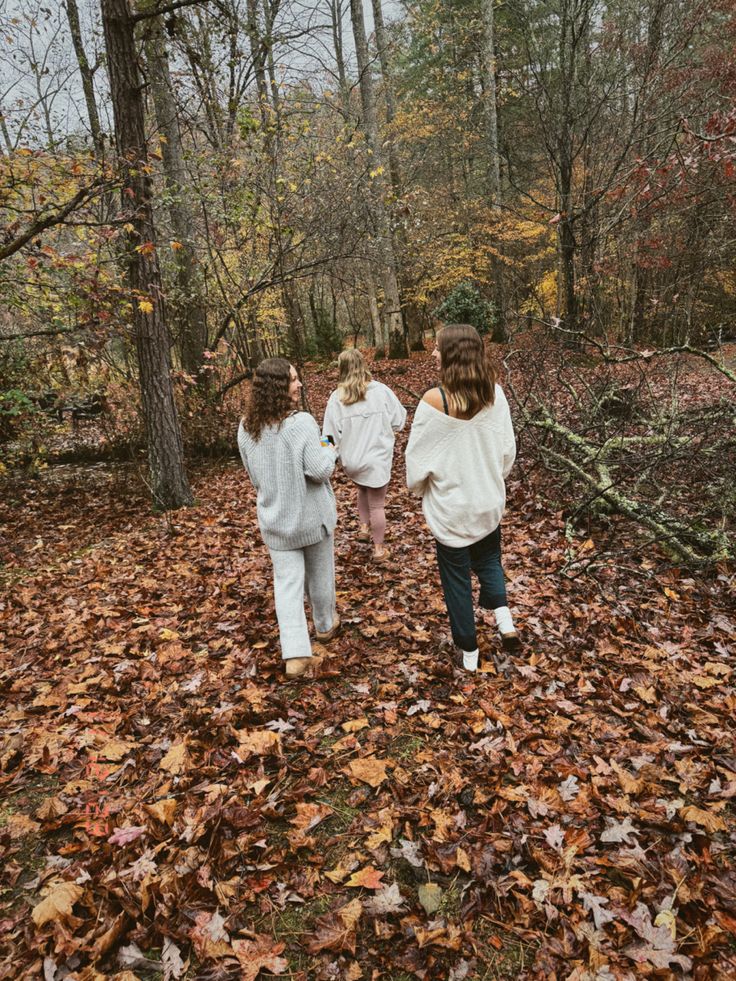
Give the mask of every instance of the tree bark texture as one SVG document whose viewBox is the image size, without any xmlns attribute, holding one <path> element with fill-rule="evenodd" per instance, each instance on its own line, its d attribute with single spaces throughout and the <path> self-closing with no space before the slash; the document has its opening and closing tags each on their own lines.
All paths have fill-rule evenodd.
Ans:
<svg viewBox="0 0 736 981">
<path fill-rule="evenodd" d="M 171 79 L 162 22 L 160 18 L 155 18 L 145 47 L 150 83 L 158 129 L 164 140 L 161 147 L 170 221 L 173 234 L 180 247 L 174 250 L 176 289 L 167 306 L 175 324 L 182 368 L 190 374 L 197 375 L 202 366 L 207 342 L 206 316 L 194 239 L 195 218 L 189 203 L 187 185 L 188 179 L 184 161 L 177 109 Z"/>
<path fill-rule="evenodd" d="M 174 399 L 171 375 L 170 340 L 165 319 L 155 238 L 144 124 L 144 106 L 132 16 L 127 0 L 101 0 L 101 6 L 122 190 L 123 209 L 129 213 L 127 276 L 134 295 L 133 322 L 139 372 L 143 415 L 147 437 L 152 495 L 155 507 L 166 510 L 192 504 L 192 496 L 184 466 L 183 443 Z"/>
<path fill-rule="evenodd" d="M 558 135 L 558 174 L 561 215 L 558 225 L 558 244 L 562 281 L 558 286 L 558 292 L 562 289 L 565 327 L 572 332 L 578 330 L 578 313 L 575 264 L 576 244 L 574 229 L 573 174 L 574 144 L 574 128 L 575 124 L 573 98 L 576 81 L 577 36 L 575 30 L 573 3 L 565 0 L 561 5 L 559 48 L 561 107 Z"/>
<path fill-rule="evenodd" d="M 382 149 L 379 134 L 374 91 L 364 22 L 362 0 L 350 0 L 351 16 L 359 75 L 364 130 L 372 164 L 373 193 L 370 200 L 381 265 L 381 275 L 383 290 L 383 311 L 384 331 L 389 336 L 389 356 L 394 357 L 406 357 L 408 353 L 404 334 L 397 271 L 397 265 L 386 202 L 387 187 L 384 173 Z"/>
<path fill-rule="evenodd" d="M 393 123 L 396 111 L 394 86 L 389 53 L 389 43 L 383 17 L 382 0 L 372 0 L 375 36 L 383 80 L 383 89 L 386 108 L 386 119 L 389 126 Z M 402 307 L 403 320 L 410 350 L 423 350 L 423 333 L 420 316 L 416 304 L 403 302 Z M 390 179 L 394 197 L 397 201 L 401 198 L 403 185 L 400 165 L 393 137 L 388 140 L 387 153 Z M 397 275 L 401 297 L 405 297 L 409 283 L 401 263 L 397 261 Z M 403 254 L 406 247 L 406 237 L 404 228 L 398 223 L 395 233 L 399 254 Z"/>
<path fill-rule="evenodd" d="M 494 0 L 481 0 L 481 11 L 482 25 L 481 58 L 487 134 L 488 172 L 488 193 L 491 206 L 500 219 L 501 192 L 500 159 L 498 126 L 495 43 L 495 21 Z M 497 316 L 492 339 L 498 342 L 505 342 L 508 338 L 505 324 L 506 314 L 505 294 L 503 276 L 503 265 L 499 257 L 493 260 L 494 297 Z"/>
</svg>

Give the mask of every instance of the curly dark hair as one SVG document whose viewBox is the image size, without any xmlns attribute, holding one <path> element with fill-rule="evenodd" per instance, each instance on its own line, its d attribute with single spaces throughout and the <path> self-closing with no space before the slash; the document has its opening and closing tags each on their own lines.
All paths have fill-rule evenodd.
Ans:
<svg viewBox="0 0 736 981">
<path fill-rule="evenodd" d="M 280 423 L 293 409 L 289 394 L 291 364 L 285 358 L 269 358 L 260 363 L 256 369 L 252 385 L 251 397 L 243 422 L 244 428 L 255 441 L 259 440 L 263 429 L 266 425 Z"/>
<path fill-rule="evenodd" d="M 441 381 L 461 417 L 470 418 L 486 406 L 492 405 L 495 399 L 495 372 L 487 357 L 483 341 L 475 328 L 465 324 L 453 324 L 445 327 L 439 332 L 437 340 L 441 362 Z"/>
</svg>

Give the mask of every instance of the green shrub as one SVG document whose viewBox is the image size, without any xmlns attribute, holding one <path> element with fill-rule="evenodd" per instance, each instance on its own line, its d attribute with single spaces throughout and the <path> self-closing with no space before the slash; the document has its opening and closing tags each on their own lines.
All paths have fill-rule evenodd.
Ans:
<svg viewBox="0 0 736 981">
<path fill-rule="evenodd" d="M 0 391 L 0 442 L 5 442 L 11 439 L 24 419 L 37 412 L 37 408 L 31 400 L 21 391 L 17 389 L 10 389 L 5 391 Z"/>
<path fill-rule="evenodd" d="M 343 337 L 330 313 L 321 307 L 314 307 L 313 312 L 313 333 L 307 338 L 305 354 L 308 359 L 328 359 L 341 351 L 343 346 Z"/>
<path fill-rule="evenodd" d="M 447 324 L 456 323 L 464 323 L 475 327 L 481 335 L 492 332 L 496 323 L 496 311 L 493 303 L 484 299 L 475 285 L 468 280 L 457 285 L 438 306 L 434 311 L 434 315 Z"/>
</svg>

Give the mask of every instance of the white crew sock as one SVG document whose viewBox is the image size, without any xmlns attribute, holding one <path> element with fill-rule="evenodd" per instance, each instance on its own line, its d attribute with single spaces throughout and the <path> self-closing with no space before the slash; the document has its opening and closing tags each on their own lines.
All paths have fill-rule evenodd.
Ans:
<svg viewBox="0 0 736 981">
<path fill-rule="evenodd" d="M 463 659 L 463 669 L 473 672 L 477 671 L 478 665 L 479 650 L 477 648 L 471 652 L 462 651 Z"/>
<path fill-rule="evenodd" d="M 515 629 L 511 613 L 507 606 L 503 606 L 495 609 L 494 611 L 497 627 L 500 633 L 505 634 L 513 632 Z"/>
</svg>

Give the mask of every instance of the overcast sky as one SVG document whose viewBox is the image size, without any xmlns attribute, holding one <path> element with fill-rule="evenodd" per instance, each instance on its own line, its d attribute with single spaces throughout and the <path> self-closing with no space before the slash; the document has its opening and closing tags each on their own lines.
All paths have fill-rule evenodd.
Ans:
<svg viewBox="0 0 736 981">
<path fill-rule="evenodd" d="M 57 138 L 88 129 L 79 75 L 66 17 L 64 0 L 0 0 L 0 29 L 3 35 L 0 50 L 0 110 L 13 140 L 19 137 L 22 144 L 46 144 L 50 132 Z M 329 72 L 334 66 L 330 32 L 316 30 L 309 38 L 295 38 L 275 50 L 282 78 L 308 76 L 329 85 Z M 327 0 L 285 0 L 279 26 L 287 31 L 296 24 L 315 29 L 329 24 Z M 93 64 L 103 56 L 103 46 L 98 0 L 78 0 L 88 60 Z M 111 127 L 106 73 L 103 66 L 95 75 L 99 109 L 106 129 Z M 348 0 L 344 0 L 343 28 L 346 53 L 350 58 L 353 49 Z M 400 14 L 399 0 L 384 0 L 385 17 L 388 22 Z M 367 32 L 373 31 L 371 3 L 363 0 Z"/>
</svg>

